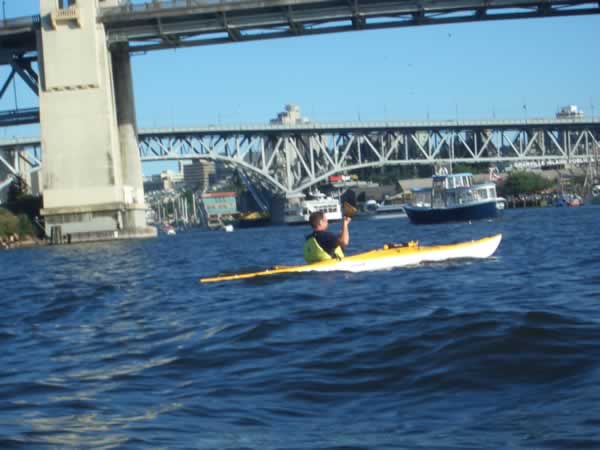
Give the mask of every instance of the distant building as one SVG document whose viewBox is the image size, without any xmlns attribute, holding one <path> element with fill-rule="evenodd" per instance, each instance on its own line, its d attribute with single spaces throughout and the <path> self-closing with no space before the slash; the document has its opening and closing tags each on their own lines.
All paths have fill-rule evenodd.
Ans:
<svg viewBox="0 0 600 450">
<path fill-rule="evenodd" d="M 578 109 L 577 105 L 569 105 L 561 108 L 559 112 L 558 111 L 555 118 L 562 119 L 579 119 L 584 117 L 584 112 Z"/>
<path fill-rule="evenodd" d="M 171 170 L 166 170 L 158 174 L 147 176 L 145 176 L 143 180 L 144 190 L 147 193 L 164 191 L 169 192 L 173 191 L 177 186 L 182 184 L 183 180 L 182 174 Z"/>
<path fill-rule="evenodd" d="M 287 104 L 284 111 L 279 113 L 275 119 L 270 120 L 271 125 L 299 125 L 309 123 L 311 122 L 308 118 L 302 117 L 299 106 L 291 104 Z M 284 184 L 288 182 L 284 159 L 277 159 L 274 166 L 275 170 L 280 173 L 280 178 L 283 180 Z M 275 151 L 276 152 L 274 145 L 267 145 L 265 149 L 265 156 L 269 161 Z M 293 166 L 297 161 L 298 155 L 294 152 L 290 152 L 287 157 L 289 158 L 288 163 Z M 301 153 L 308 150 L 300 141 L 297 148 Z"/>
<path fill-rule="evenodd" d="M 143 182 L 144 192 L 146 193 L 162 191 L 164 190 L 163 180 L 160 174 L 153 175 L 144 177 Z"/>
<path fill-rule="evenodd" d="M 237 194 L 234 192 L 212 192 L 202 194 L 201 199 L 202 208 L 203 208 L 206 219 L 206 225 L 210 228 L 217 228 L 222 226 L 227 223 L 231 223 L 238 212 L 237 205 Z"/>
<path fill-rule="evenodd" d="M 186 187 L 195 191 L 206 191 L 210 185 L 215 184 L 215 176 L 216 172 L 215 167 L 215 163 L 211 161 L 199 160 L 193 160 L 190 164 L 183 165 L 183 178 Z"/>
<path fill-rule="evenodd" d="M 163 183 L 163 190 L 168 191 L 173 191 L 177 186 L 182 184 L 184 180 L 182 172 L 177 172 L 170 170 L 165 170 L 167 171 L 162 171 L 160 175 Z"/>
<path fill-rule="evenodd" d="M 202 194 L 201 198 L 204 204 L 207 214 L 217 214 L 221 215 L 226 214 L 234 214 L 238 212 L 237 207 L 237 194 L 234 192 L 211 192 Z"/>
<path fill-rule="evenodd" d="M 279 113 L 275 119 L 271 119 L 270 124 L 277 124 L 292 125 L 299 124 L 308 123 L 311 121 L 307 118 L 302 117 L 299 106 L 291 104 L 287 104 L 284 111 Z"/>
</svg>

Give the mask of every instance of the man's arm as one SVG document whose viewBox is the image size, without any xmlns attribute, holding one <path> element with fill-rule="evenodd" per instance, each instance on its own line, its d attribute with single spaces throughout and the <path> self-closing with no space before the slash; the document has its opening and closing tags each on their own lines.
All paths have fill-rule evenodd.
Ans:
<svg viewBox="0 0 600 450">
<path fill-rule="evenodd" d="M 343 218 L 341 230 L 337 240 L 337 244 L 344 249 L 349 243 L 349 239 L 350 241 L 348 226 L 351 221 L 351 218 L 349 217 L 344 216 Z"/>
</svg>

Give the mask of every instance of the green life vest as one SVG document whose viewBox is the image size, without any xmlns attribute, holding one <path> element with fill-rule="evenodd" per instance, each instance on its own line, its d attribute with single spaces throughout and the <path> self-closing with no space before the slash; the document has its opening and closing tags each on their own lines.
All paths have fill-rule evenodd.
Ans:
<svg viewBox="0 0 600 450">
<path fill-rule="evenodd" d="M 333 259 L 332 256 L 325 251 L 323 249 L 318 243 L 315 237 L 312 236 L 305 240 L 304 251 L 304 257 L 307 263 L 311 264 L 312 263 Z M 335 257 L 339 259 L 345 257 L 342 250 L 338 245 L 334 251 Z"/>
</svg>

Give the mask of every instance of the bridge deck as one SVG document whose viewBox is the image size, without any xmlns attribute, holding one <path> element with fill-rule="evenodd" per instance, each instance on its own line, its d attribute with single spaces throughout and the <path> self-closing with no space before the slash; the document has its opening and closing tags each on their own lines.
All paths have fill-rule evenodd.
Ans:
<svg viewBox="0 0 600 450">
<path fill-rule="evenodd" d="M 167 0 L 105 8 L 101 11 L 101 19 L 109 31 L 109 43 L 129 42 L 132 49 L 150 50 L 163 48 L 202 45 L 358 30 L 474 21 L 590 14 L 600 13 L 600 6 L 597 1 L 583 0 L 423 0 L 419 1 L 395 0 L 230 0 Z"/>
<path fill-rule="evenodd" d="M 36 35 L 36 30 L 39 28 L 40 22 L 39 16 L 30 16 L 4 20 L 0 20 L 0 64 L 10 64 L 13 54 L 20 55 L 31 52 L 37 52 Z"/>
<path fill-rule="evenodd" d="M 128 3 L 120 6 L 100 8 L 99 19 L 107 28 L 109 44 L 128 43 L 132 51 L 203 45 L 359 30 L 477 21 L 593 14 L 600 14 L 600 2 L 590 0 L 423 0 L 419 1 L 397 0 L 174 0 L 153 1 L 141 4 Z M 17 53 L 36 52 L 36 31 L 40 26 L 40 16 L 29 16 L 0 21 L 0 56 L 16 49 Z M 7 58 L 0 58 L 0 64 L 9 64 Z"/>
</svg>

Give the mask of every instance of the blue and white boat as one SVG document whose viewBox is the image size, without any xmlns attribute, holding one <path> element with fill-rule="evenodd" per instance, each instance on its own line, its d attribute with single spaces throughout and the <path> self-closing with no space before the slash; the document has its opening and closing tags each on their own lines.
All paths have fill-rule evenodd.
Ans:
<svg viewBox="0 0 600 450">
<path fill-rule="evenodd" d="M 432 188 L 413 190 L 414 198 L 410 205 L 405 205 L 404 209 L 410 221 L 415 224 L 430 224 L 450 222 L 464 222 L 494 218 L 498 215 L 499 205 L 503 206 L 504 199 L 496 196 L 496 186 L 493 182 L 473 185 L 473 175 L 469 173 L 448 174 L 444 173 L 432 176 Z"/>
</svg>

